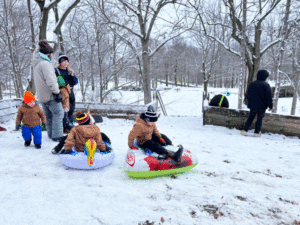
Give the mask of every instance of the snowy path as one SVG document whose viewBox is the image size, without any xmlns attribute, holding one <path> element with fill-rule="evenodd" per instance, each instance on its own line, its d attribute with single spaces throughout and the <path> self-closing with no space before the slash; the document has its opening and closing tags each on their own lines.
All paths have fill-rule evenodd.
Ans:
<svg viewBox="0 0 300 225">
<path fill-rule="evenodd" d="M 82 171 L 67 169 L 62 166 L 58 157 L 49 152 L 56 143 L 48 139 L 44 132 L 42 149 L 38 150 L 31 146 L 26 149 L 23 145 L 23 140 L 20 132 L 11 131 L 14 127 L 14 121 L 5 124 L 9 132 L 0 132 L 0 180 L 1 184 L 0 199 L 0 224 L 65 224 L 129 224 L 146 224 L 147 219 L 155 224 L 266 224 L 293 224 L 294 220 L 300 221 L 300 180 L 299 176 L 300 168 L 300 139 L 278 135 L 271 135 L 263 134 L 261 138 L 247 137 L 241 136 L 238 130 L 231 130 L 222 127 L 206 126 L 201 125 L 202 117 L 160 117 L 157 125 L 161 133 L 167 134 L 176 143 L 181 143 L 197 155 L 199 159 L 199 164 L 187 174 L 181 175 L 175 179 L 168 177 L 146 180 L 133 180 L 127 177 L 123 170 L 127 148 L 127 136 L 134 122 L 120 119 L 104 119 L 103 124 L 98 124 L 101 130 L 111 138 L 116 157 L 112 165 L 100 170 L 92 171 Z"/>
</svg>

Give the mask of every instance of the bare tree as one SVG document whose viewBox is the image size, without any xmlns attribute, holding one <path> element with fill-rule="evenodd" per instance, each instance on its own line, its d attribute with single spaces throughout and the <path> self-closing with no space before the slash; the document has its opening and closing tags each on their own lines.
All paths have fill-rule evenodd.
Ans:
<svg viewBox="0 0 300 225">
<path fill-rule="evenodd" d="M 144 100 L 145 104 L 150 103 L 151 101 L 151 92 L 150 88 L 151 84 L 150 80 L 150 60 L 153 56 L 153 55 L 159 51 L 159 49 L 169 41 L 177 37 L 188 30 L 180 31 L 176 30 L 183 21 L 183 18 L 177 21 L 171 22 L 174 26 L 173 32 L 175 32 L 174 35 L 163 40 L 161 44 L 155 49 L 152 52 L 149 48 L 149 42 L 154 25 L 157 20 L 162 9 L 169 5 L 175 5 L 177 1 L 160 0 L 155 3 L 151 4 L 151 1 L 143 2 L 145 1 L 139 0 L 136 4 L 133 2 L 124 0 L 120 0 L 112 1 L 115 5 L 114 10 L 120 9 L 119 13 L 120 12 L 125 12 L 127 17 L 129 17 L 132 23 L 126 24 L 122 23 L 122 21 L 115 20 L 106 13 L 108 9 L 106 6 L 107 1 L 102 0 L 102 5 L 101 9 L 105 19 L 110 23 L 120 27 L 126 30 L 136 37 L 140 40 L 141 50 L 142 52 L 143 72 L 142 76 L 143 80 Z M 136 29 L 137 25 L 138 25 L 139 30 Z"/>
<path fill-rule="evenodd" d="M 287 0 L 286 5 L 285 15 L 283 20 L 284 22 L 282 32 L 282 41 L 280 42 L 279 51 L 279 55 L 277 61 L 276 79 L 276 83 L 274 95 L 274 99 L 273 108 L 272 112 L 276 113 L 277 111 L 278 102 L 279 96 L 280 85 L 281 77 L 281 73 L 280 75 L 281 68 L 283 61 L 284 53 L 285 49 L 286 41 L 288 37 L 289 32 L 288 31 L 288 23 L 290 12 L 291 0 Z"/>
</svg>

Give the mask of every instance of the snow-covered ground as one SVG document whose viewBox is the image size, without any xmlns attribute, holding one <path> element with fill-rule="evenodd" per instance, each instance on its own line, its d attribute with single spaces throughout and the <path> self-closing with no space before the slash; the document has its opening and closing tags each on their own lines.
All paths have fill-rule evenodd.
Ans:
<svg viewBox="0 0 300 225">
<path fill-rule="evenodd" d="M 300 221 L 300 162 L 300 139 L 274 134 L 262 134 L 262 138 L 255 138 L 251 135 L 247 137 L 241 136 L 238 130 L 212 126 L 202 126 L 201 104 L 202 88 L 182 88 L 178 91 L 174 89 L 160 92 L 169 116 L 161 116 L 157 123 L 159 131 L 167 135 L 175 143 L 180 143 L 198 156 L 199 164 L 188 173 L 173 178 L 167 177 L 145 180 L 130 179 L 124 171 L 124 166 L 127 149 L 127 137 L 135 121 L 104 118 L 104 122 L 97 126 L 110 137 L 116 157 L 112 164 L 102 169 L 93 171 L 83 171 L 64 168 L 58 157 L 49 152 L 57 144 L 49 139 L 44 132 L 42 149 L 37 150 L 32 146 L 25 148 L 21 132 L 12 131 L 15 125 L 13 120 L 2 125 L 9 131 L 0 133 L 0 191 L 0 224 L 71 224 L 121 224 L 172 224 L 229 224 L 292 224 L 296 221 Z M 119 102 L 134 100 L 135 92 L 123 91 Z M 228 97 L 231 108 L 236 108 L 237 102 L 236 90 L 229 90 L 232 94 Z M 290 110 L 289 99 L 280 99 L 279 104 Z M 210 90 L 217 94 L 220 90 Z"/>
</svg>

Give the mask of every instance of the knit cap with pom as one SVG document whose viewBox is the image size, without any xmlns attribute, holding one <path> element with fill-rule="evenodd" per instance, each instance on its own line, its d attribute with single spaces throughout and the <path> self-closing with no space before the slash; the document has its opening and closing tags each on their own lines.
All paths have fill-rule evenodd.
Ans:
<svg viewBox="0 0 300 225">
<path fill-rule="evenodd" d="M 90 124 L 90 118 L 89 113 L 82 113 L 81 111 L 77 111 L 75 114 L 77 122 L 80 125 L 86 125 Z"/>
<path fill-rule="evenodd" d="M 40 40 L 39 43 L 39 51 L 44 54 L 49 54 L 54 52 L 52 47 L 51 47 L 47 41 L 48 40 Z"/>
<path fill-rule="evenodd" d="M 24 101 L 26 104 L 31 102 L 32 101 L 36 102 L 34 101 L 36 101 L 34 96 L 31 92 L 27 91 L 24 93 Z"/>
</svg>

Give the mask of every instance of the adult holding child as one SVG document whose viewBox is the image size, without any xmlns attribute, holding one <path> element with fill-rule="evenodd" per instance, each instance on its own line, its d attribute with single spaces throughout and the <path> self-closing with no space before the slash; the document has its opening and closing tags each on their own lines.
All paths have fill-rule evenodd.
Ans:
<svg viewBox="0 0 300 225">
<path fill-rule="evenodd" d="M 74 113 L 75 109 L 75 98 L 74 91 L 73 89 L 76 84 L 77 86 L 78 81 L 77 77 L 76 77 L 74 72 L 69 66 L 69 58 L 62 52 L 59 53 L 58 61 L 59 65 L 55 70 L 56 76 L 60 76 L 64 79 L 66 87 L 68 84 L 70 88 L 69 99 L 69 108 L 68 112 L 66 112 L 68 120 L 69 121 L 72 123 L 73 122 L 74 122 L 72 117 Z"/>
<path fill-rule="evenodd" d="M 32 61 L 33 67 L 33 73 L 36 89 L 36 93 L 38 101 L 42 104 L 42 107 L 47 119 L 46 127 L 47 129 L 48 137 L 55 141 L 60 141 L 63 137 L 63 128 L 62 123 L 64 112 L 61 103 L 62 99 L 53 66 L 51 62 L 53 55 L 53 49 L 46 40 L 39 40 L 39 51 L 34 56 Z"/>
</svg>

